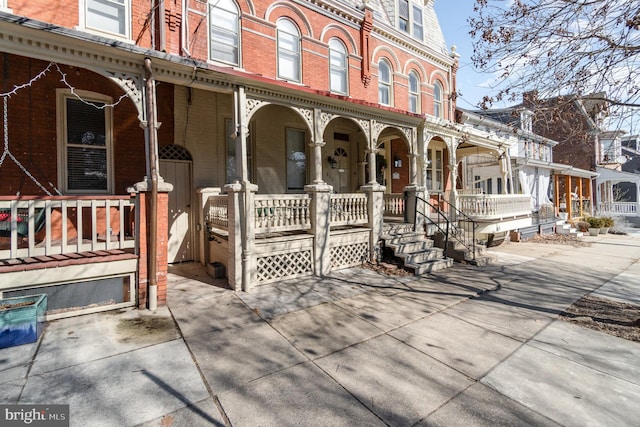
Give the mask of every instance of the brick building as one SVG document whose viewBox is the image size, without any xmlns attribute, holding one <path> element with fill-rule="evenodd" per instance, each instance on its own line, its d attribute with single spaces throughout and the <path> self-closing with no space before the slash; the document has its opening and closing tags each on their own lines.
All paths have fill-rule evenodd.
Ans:
<svg viewBox="0 0 640 427">
<path fill-rule="evenodd" d="M 0 213 L 6 213 L 0 257 L 5 263 L 0 278 L 0 290 L 5 296 L 72 283 L 76 289 L 58 302 L 61 312 L 68 307 L 147 305 L 147 288 L 152 289 L 151 303 L 164 303 L 167 263 L 190 261 L 223 264 L 231 288 L 248 291 L 253 285 L 308 274 L 320 275 L 376 257 L 385 219 L 393 215 L 414 223 L 411 207 L 427 198 L 456 202 L 458 159 L 470 147 L 488 151 L 501 149 L 497 141 L 454 123 L 457 53 L 446 48 L 432 1 L 280 1 L 189 0 L 172 2 L 83 0 L 58 2 L 55 8 L 41 4 L 0 0 L 0 45 L 4 124 L 4 149 L 0 167 Z M 77 275 L 41 273 L 63 263 L 72 264 Z M 74 301 L 80 289 L 88 289 L 86 300 Z M 26 258 L 38 260 L 26 267 Z"/>
</svg>

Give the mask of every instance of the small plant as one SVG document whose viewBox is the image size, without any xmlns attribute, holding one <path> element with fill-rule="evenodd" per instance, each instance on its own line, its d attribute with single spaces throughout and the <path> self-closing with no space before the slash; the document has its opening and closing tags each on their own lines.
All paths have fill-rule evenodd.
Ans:
<svg viewBox="0 0 640 427">
<path fill-rule="evenodd" d="M 600 228 L 604 225 L 602 225 L 603 222 L 601 218 L 595 217 L 589 217 L 585 219 L 588 223 L 590 228 Z"/>
<path fill-rule="evenodd" d="M 587 232 L 590 226 L 590 225 L 588 222 L 584 221 L 577 221 L 574 225 L 578 231 L 583 232 Z"/>
<path fill-rule="evenodd" d="M 613 227 L 614 223 L 614 222 L 613 218 L 609 217 L 602 217 L 602 227 L 610 228 Z"/>
</svg>

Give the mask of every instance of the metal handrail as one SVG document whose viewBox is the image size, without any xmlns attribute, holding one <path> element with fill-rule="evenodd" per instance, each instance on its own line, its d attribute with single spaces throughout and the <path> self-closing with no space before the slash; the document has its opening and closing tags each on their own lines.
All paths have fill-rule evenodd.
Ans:
<svg viewBox="0 0 640 427">
<path fill-rule="evenodd" d="M 454 229 L 454 235 L 457 241 L 459 242 L 466 248 L 472 252 L 472 260 L 475 261 L 476 257 L 476 236 L 477 222 L 468 215 L 463 212 L 444 199 L 439 200 L 445 203 L 448 208 L 454 212 L 456 216 L 452 222 L 452 226 Z M 467 243 L 466 239 L 461 238 L 460 228 L 459 226 L 460 216 L 465 221 L 472 224 L 472 237 L 470 247 Z"/>
<path fill-rule="evenodd" d="M 472 253 L 472 260 L 475 261 L 476 257 L 476 236 L 477 222 L 447 201 L 443 199 L 439 199 L 439 202 L 444 202 L 450 213 L 452 212 L 456 215 L 449 215 L 455 217 L 452 218 L 442 213 L 442 210 L 424 199 L 416 196 L 415 210 L 417 219 L 418 212 L 419 213 L 433 224 L 437 226 L 440 231 L 444 230 L 430 218 L 423 213 L 418 211 L 418 199 L 432 208 L 438 215 L 443 217 L 447 223 L 447 231 L 445 235 L 445 257 L 448 246 L 450 235 Z M 472 237 L 470 246 L 467 242 L 461 235 L 461 229 L 459 225 L 460 218 L 472 225 Z"/>
<path fill-rule="evenodd" d="M 437 208 L 429 202 L 423 199 L 416 195 L 416 202 L 414 208 L 415 215 L 413 217 L 417 219 L 419 214 L 424 218 L 428 220 L 431 224 L 435 225 L 445 236 L 445 249 L 443 252 L 443 258 L 447 259 L 446 249 L 448 246 L 449 233 L 450 223 L 449 219 Z M 437 213 L 439 218 L 442 217 L 446 225 L 446 230 L 443 230 L 440 225 L 440 221 L 436 222 L 425 213 L 418 210 L 419 203 L 417 203 L 418 199 L 433 209 Z M 418 221 L 414 219 L 414 232 L 418 232 L 416 228 Z"/>
</svg>

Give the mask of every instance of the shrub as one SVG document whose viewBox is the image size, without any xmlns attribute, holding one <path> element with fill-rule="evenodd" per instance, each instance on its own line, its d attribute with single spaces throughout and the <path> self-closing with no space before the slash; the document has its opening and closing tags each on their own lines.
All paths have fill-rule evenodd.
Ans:
<svg viewBox="0 0 640 427">
<path fill-rule="evenodd" d="M 606 227 L 608 228 L 613 227 L 614 223 L 614 220 L 610 217 L 602 217 L 602 227 Z"/>
<path fill-rule="evenodd" d="M 591 228 L 601 228 L 602 226 L 602 219 L 597 217 L 587 217 L 586 220 Z"/>
</svg>

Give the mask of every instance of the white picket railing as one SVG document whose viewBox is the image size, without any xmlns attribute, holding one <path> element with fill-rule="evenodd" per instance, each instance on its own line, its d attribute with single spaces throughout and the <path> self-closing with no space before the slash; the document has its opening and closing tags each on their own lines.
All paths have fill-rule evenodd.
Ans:
<svg viewBox="0 0 640 427">
<path fill-rule="evenodd" d="M 331 194 L 330 219 L 330 225 L 334 227 L 338 226 L 355 225 L 363 225 L 368 223 L 367 194 L 356 193 L 352 194 Z"/>
<path fill-rule="evenodd" d="M 531 215 L 532 211 L 531 204 L 531 196 L 527 195 L 488 195 L 479 194 L 475 195 L 458 195 L 457 200 L 458 209 L 475 220 L 486 220 Z"/>
<path fill-rule="evenodd" d="M 136 202 L 129 196 L 77 196 L 22 197 L 18 199 L 10 197 L 2 196 L 0 200 L 0 259 L 7 259 L 53 255 L 77 252 L 134 248 L 135 242 L 133 231 L 135 227 L 133 210 Z"/>
<path fill-rule="evenodd" d="M 602 202 L 598 204 L 598 215 L 619 216 L 636 216 L 640 215 L 640 202 Z"/>
<path fill-rule="evenodd" d="M 310 199 L 307 194 L 293 195 L 288 194 L 284 195 L 256 195 L 254 200 L 255 208 L 255 234 L 263 233 L 306 230 L 311 228 L 310 207 Z"/>
<path fill-rule="evenodd" d="M 384 216 L 391 217 L 404 217 L 405 209 L 405 202 L 403 194 L 384 194 L 383 198 L 384 202 Z"/>
</svg>

